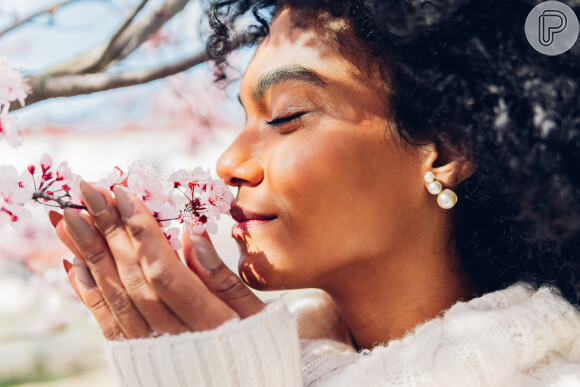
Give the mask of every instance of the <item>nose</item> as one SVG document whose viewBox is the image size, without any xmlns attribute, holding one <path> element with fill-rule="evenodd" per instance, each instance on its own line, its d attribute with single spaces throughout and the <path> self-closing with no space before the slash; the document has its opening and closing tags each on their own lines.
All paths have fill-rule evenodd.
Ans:
<svg viewBox="0 0 580 387">
<path fill-rule="evenodd" d="M 242 132 L 226 150 L 222 154 L 217 162 L 216 168 L 218 176 L 224 180 L 229 186 L 240 186 L 244 184 L 255 186 L 262 182 L 264 175 L 264 170 L 258 159 L 250 140 L 246 133 Z"/>
</svg>

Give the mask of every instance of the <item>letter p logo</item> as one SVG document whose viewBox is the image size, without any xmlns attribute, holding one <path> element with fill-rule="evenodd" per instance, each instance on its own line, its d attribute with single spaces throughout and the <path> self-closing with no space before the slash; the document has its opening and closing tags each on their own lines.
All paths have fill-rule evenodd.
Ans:
<svg viewBox="0 0 580 387">
<path fill-rule="evenodd" d="M 563 3 L 556 1 L 547 1 L 539 4 L 530 11 L 526 20 L 525 27 L 525 33 L 529 43 L 540 53 L 553 56 L 558 55 L 570 49 L 576 42 L 579 32 L 579 26 L 578 19 L 573 10 Z"/>
<path fill-rule="evenodd" d="M 551 45 L 554 41 L 554 35 L 558 33 L 563 31 L 567 25 L 567 20 L 566 16 L 563 12 L 553 9 L 549 9 L 544 11 L 539 17 L 539 41 L 543 46 L 547 46 Z"/>
</svg>

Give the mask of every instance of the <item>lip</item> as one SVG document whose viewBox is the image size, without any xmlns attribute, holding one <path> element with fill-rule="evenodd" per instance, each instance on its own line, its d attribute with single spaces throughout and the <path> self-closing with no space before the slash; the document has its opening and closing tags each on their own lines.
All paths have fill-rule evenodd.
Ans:
<svg viewBox="0 0 580 387">
<path fill-rule="evenodd" d="M 232 231 L 232 237 L 236 238 L 240 237 L 244 234 L 247 234 L 248 230 L 268 223 L 277 218 L 277 215 L 270 215 L 262 214 L 244 209 L 241 206 L 233 205 L 230 210 L 230 214 L 234 220 L 238 223 L 233 226 Z"/>
<path fill-rule="evenodd" d="M 237 223 L 232 227 L 232 231 L 231 233 L 232 237 L 237 238 L 241 237 L 243 234 L 247 234 L 249 230 L 263 225 L 272 222 L 275 218 L 274 219 L 264 220 L 249 220 Z"/>
<path fill-rule="evenodd" d="M 278 216 L 274 215 L 262 214 L 245 209 L 237 205 L 233 205 L 230 210 L 230 214 L 235 221 L 240 223 L 254 220 L 259 221 L 266 221 L 275 219 Z"/>
</svg>

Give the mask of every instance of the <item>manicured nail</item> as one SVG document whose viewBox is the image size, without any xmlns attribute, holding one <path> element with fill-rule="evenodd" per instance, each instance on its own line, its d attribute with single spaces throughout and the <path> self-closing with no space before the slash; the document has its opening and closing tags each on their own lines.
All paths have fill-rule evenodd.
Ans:
<svg viewBox="0 0 580 387">
<path fill-rule="evenodd" d="M 115 185 L 113 189 L 114 190 L 117 206 L 123 218 L 128 218 L 132 216 L 133 212 L 133 204 L 128 194 L 125 189 L 118 185 Z"/>
<path fill-rule="evenodd" d="M 91 273 L 87 266 L 82 259 L 76 257 L 73 259 L 73 263 L 77 285 L 82 292 L 85 292 L 96 286 L 96 283 Z"/>
<path fill-rule="evenodd" d="M 209 270 L 212 270 L 218 267 L 222 262 L 221 258 L 217 254 L 214 247 L 204 238 L 197 234 L 193 233 L 189 236 L 194 245 L 195 252 L 198 259 L 202 266 Z"/>
<path fill-rule="evenodd" d="M 72 235 L 77 242 L 82 242 L 89 238 L 92 234 L 92 231 L 90 227 L 81 216 L 75 210 L 67 208 L 63 211 L 66 224 Z"/>
<path fill-rule="evenodd" d="M 81 181 L 80 186 L 81 191 L 84 197 L 86 203 L 91 213 L 98 216 L 101 213 L 106 209 L 106 201 L 99 191 L 95 189 L 92 185 L 84 181 Z"/>
<path fill-rule="evenodd" d="M 73 264 L 67 260 L 65 259 L 63 259 L 63 265 L 66 272 L 68 275 L 68 273 L 73 266 Z"/>
<path fill-rule="evenodd" d="M 58 224 L 63 218 L 63 216 L 59 213 L 55 211 L 49 211 L 48 216 L 49 214 L 49 219 L 52 225 L 56 228 Z"/>
</svg>

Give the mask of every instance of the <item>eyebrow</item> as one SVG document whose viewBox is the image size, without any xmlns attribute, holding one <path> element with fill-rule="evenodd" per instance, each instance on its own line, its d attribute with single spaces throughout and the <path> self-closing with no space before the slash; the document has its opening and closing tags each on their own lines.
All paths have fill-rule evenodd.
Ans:
<svg viewBox="0 0 580 387">
<path fill-rule="evenodd" d="M 275 84 L 287 81 L 298 81 L 308 83 L 314 86 L 323 87 L 328 84 L 313 70 L 300 65 L 287 65 L 272 70 L 260 76 L 252 94 L 253 100 L 258 100 L 264 96 Z M 240 95 L 238 93 L 238 99 L 240 103 L 243 106 Z"/>
</svg>

